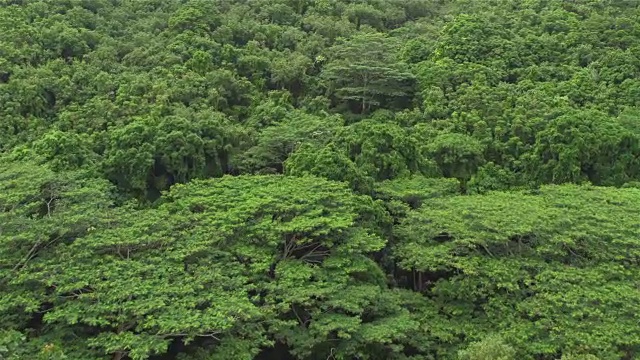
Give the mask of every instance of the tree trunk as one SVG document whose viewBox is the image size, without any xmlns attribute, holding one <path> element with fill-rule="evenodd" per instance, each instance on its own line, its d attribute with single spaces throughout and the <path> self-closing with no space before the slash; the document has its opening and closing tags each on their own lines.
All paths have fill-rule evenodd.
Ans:
<svg viewBox="0 0 640 360">
<path fill-rule="evenodd" d="M 368 79 L 366 73 L 363 79 L 363 84 L 362 103 L 362 107 L 361 112 L 363 115 L 366 111 L 366 99 L 367 91 Z"/>
</svg>

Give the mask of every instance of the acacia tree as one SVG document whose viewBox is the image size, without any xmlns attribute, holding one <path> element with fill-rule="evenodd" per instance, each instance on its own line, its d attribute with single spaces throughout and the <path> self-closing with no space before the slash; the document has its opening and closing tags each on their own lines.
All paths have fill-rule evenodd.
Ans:
<svg viewBox="0 0 640 360">
<path fill-rule="evenodd" d="M 108 221 L 97 225 L 87 234 L 51 250 L 40 261 L 28 265 L 12 283 L 25 291 L 35 283 L 43 290 L 32 306 L 47 304 L 42 337 L 57 335 L 57 344 L 71 356 L 84 348 L 85 355 L 94 358 L 109 354 L 114 359 L 147 359 L 153 354 L 165 353 L 171 343 L 187 344 L 187 353 L 204 347 L 221 358 L 250 359 L 263 347 L 277 341 L 289 347 L 292 354 L 301 359 L 319 353 L 325 358 L 338 348 L 341 358 L 348 358 L 374 344 L 389 344 L 389 339 L 404 335 L 416 324 L 408 319 L 408 313 L 399 306 L 381 306 L 394 296 L 386 293 L 385 276 L 366 255 L 382 248 L 385 242 L 372 229 L 388 220 L 378 204 L 369 198 L 353 195 L 344 185 L 310 177 L 255 176 L 251 177 L 227 177 L 174 186 L 158 208 L 140 210 L 127 206 L 110 211 Z M 75 338 L 65 338 L 62 333 L 71 331 L 81 335 Z M 21 299 L 15 294 L 2 303 L 17 302 Z M 358 342 L 347 340 L 359 336 Z"/>
<path fill-rule="evenodd" d="M 23 281 L 24 276 L 28 277 L 32 270 L 48 262 L 60 262 L 60 258 L 56 258 L 57 251 L 87 234 L 106 220 L 107 210 L 112 204 L 110 196 L 111 185 L 104 180 L 88 178 L 83 173 L 73 172 L 56 173 L 47 166 L 23 159 L 14 160 L 5 156 L 0 159 L 3 166 L 0 170 L 0 292 L 0 357 L 11 359 L 27 358 L 65 360 L 64 353 L 74 353 L 80 358 L 87 358 L 87 353 L 79 349 L 67 349 L 63 352 L 59 347 L 61 339 L 70 335 L 68 326 L 51 327 L 41 322 L 42 316 L 50 307 L 47 285 L 42 282 Z"/>
<path fill-rule="evenodd" d="M 462 334 L 471 335 L 475 341 L 498 334 L 515 349 L 518 356 L 554 359 L 558 353 L 592 354 L 604 359 L 634 358 L 640 348 L 640 332 L 633 324 L 639 305 L 635 283 L 640 275 L 637 265 L 640 252 L 639 233 L 636 223 L 640 193 L 637 189 L 620 189 L 566 185 L 543 187 L 537 192 L 496 192 L 483 195 L 429 199 L 418 211 L 413 211 L 396 231 L 395 258 L 401 268 L 421 273 L 426 297 L 434 301 L 441 314 L 427 321 L 426 327 L 442 328 L 448 326 L 449 343 L 462 342 Z"/>
<path fill-rule="evenodd" d="M 367 113 L 378 107 L 387 107 L 399 104 L 409 105 L 413 96 L 414 76 L 410 73 L 394 58 L 397 48 L 393 40 L 380 33 L 364 33 L 353 36 L 334 46 L 328 50 L 328 62 L 323 68 L 321 76 L 324 80 L 330 94 L 343 101 L 351 102 L 358 113 Z"/>
</svg>

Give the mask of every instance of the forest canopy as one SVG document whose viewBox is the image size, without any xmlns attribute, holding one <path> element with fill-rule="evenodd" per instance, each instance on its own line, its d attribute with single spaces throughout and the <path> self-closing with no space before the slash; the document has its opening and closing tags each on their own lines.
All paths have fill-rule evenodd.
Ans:
<svg viewBox="0 0 640 360">
<path fill-rule="evenodd" d="M 640 3 L 634 0 L 130 0 L 0 0 L 0 359 L 15 360 L 388 360 L 611 360 L 640 358 L 640 24 Z"/>
</svg>

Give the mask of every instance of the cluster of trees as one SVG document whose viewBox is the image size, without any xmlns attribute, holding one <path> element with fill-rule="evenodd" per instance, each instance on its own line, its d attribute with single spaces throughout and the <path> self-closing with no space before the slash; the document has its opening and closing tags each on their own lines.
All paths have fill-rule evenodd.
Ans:
<svg viewBox="0 0 640 360">
<path fill-rule="evenodd" d="M 572 359 L 611 360 L 640 358 L 640 220 L 640 7 L 636 1 L 490 0 L 135 0 L 0 0 L 0 359 L 204 360 L 209 359 L 286 360 Z"/>
</svg>

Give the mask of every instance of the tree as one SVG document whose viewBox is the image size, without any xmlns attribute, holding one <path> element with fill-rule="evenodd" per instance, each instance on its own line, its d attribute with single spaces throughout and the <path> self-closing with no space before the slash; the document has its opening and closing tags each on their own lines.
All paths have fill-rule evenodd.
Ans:
<svg viewBox="0 0 640 360">
<path fill-rule="evenodd" d="M 285 52 L 271 63 L 271 79 L 274 83 L 295 93 L 299 94 L 306 79 L 306 73 L 313 66 L 313 61 L 306 56 L 297 52 Z"/>
<path fill-rule="evenodd" d="M 411 103 L 413 95 L 414 77 L 394 59 L 396 47 L 392 40 L 379 33 L 366 33 L 356 35 L 332 47 L 329 51 L 329 62 L 323 67 L 322 76 L 326 84 L 329 93 L 341 100 L 349 102 L 353 109 L 360 113 L 367 113 L 377 107 L 392 107 L 397 104 L 401 104 L 401 107 L 407 106 Z"/>
<path fill-rule="evenodd" d="M 442 133 L 434 138 L 429 144 L 425 145 L 426 153 L 434 159 L 445 177 L 451 177 L 459 179 L 464 190 L 466 187 L 466 183 L 479 166 L 484 162 L 483 152 L 484 148 L 481 143 L 472 137 L 457 133 Z"/>
<path fill-rule="evenodd" d="M 371 194 L 373 186 L 373 179 L 353 162 L 342 148 L 338 147 L 333 143 L 326 144 L 325 146 L 320 146 L 309 143 L 304 143 L 284 162 L 284 170 L 286 175 L 299 176 L 310 175 L 320 177 L 331 180 L 348 183 L 352 189 L 361 194 Z"/>
<path fill-rule="evenodd" d="M 108 218 L 107 209 L 112 206 L 111 187 L 106 181 L 88 177 L 84 174 L 76 172 L 55 173 L 46 166 L 25 159 L 13 160 L 4 156 L 2 160 L 3 167 L 0 171 L 0 266 L 0 326 L 3 330 L 0 334 L 0 356 L 11 359 L 30 358 L 63 360 L 65 355 L 81 358 L 91 357 L 82 347 L 71 349 L 59 348 L 69 335 L 69 327 L 51 327 L 42 323 L 42 317 L 50 308 L 47 294 L 51 290 L 44 283 L 24 282 L 24 276 L 28 277 L 32 270 L 44 263 L 61 261 L 56 256 L 57 251 L 105 224 Z"/>
<path fill-rule="evenodd" d="M 632 357 L 637 354 L 640 335 L 630 323 L 638 306 L 633 283 L 639 274 L 635 265 L 640 248 L 636 240 L 638 231 L 633 225 L 640 192 L 636 189 L 621 189 L 566 185 L 541 187 L 538 191 L 514 192 L 495 192 L 485 195 L 443 197 L 429 200 L 419 210 L 412 212 L 396 230 L 397 245 L 393 256 L 401 269 L 419 271 L 426 282 L 426 296 L 434 301 L 441 314 L 428 322 L 434 327 L 449 326 L 450 344 L 463 341 L 455 333 L 472 334 L 478 340 L 497 333 L 516 350 L 517 356 L 551 358 L 561 352 L 592 353 L 603 359 L 616 359 L 623 355 Z"/>
<path fill-rule="evenodd" d="M 516 351 L 499 337 L 491 336 L 479 342 L 472 343 L 467 349 L 459 351 L 458 358 L 462 360 L 514 360 L 516 357 Z"/>
<path fill-rule="evenodd" d="M 638 140 L 636 134 L 627 130 L 615 119 L 611 118 L 600 112 L 590 111 L 579 111 L 562 116 L 549 123 L 546 129 L 539 133 L 534 150 L 528 162 L 532 176 L 539 181 L 555 183 L 590 181 L 598 185 L 621 185 L 635 177 L 638 170 L 637 158 L 638 148 Z"/>
<path fill-rule="evenodd" d="M 368 119 L 337 130 L 328 144 L 310 144 L 302 147 L 291 155 L 285 164 L 290 174 L 307 173 L 323 176 L 340 181 L 348 181 L 358 190 L 367 193 L 372 189 L 367 185 L 373 182 L 406 177 L 416 174 L 431 176 L 437 175 L 436 165 L 422 154 L 418 141 L 409 135 L 407 130 L 388 120 L 383 122 L 372 119 Z M 362 179 L 367 176 L 369 180 Z"/>
<path fill-rule="evenodd" d="M 137 210 L 126 205 L 109 213 L 108 219 L 71 243 L 53 249 L 38 262 L 28 265 L 12 283 L 25 288 L 34 283 L 49 290 L 39 296 L 41 304 L 50 304 L 43 320 L 50 330 L 78 331 L 83 335 L 73 340 L 60 338 L 63 347 L 71 349 L 84 346 L 96 356 L 110 353 L 113 359 L 147 359 L 153 353 L 164 354 L 172 341 L 207 347 L 220 357 L 251 358 L 264 346 L 279 341 L 288 345 L 294 354 L 328 353 L 336 341 L 378 326 L 364 319 L 367 309 L 385 303 L 384 276 L 366 255 L 383 247 L 385 242 L 375 234 L 374 224 L 387 221 L 384 214 L 370 198 L 352 195 L 343 185 L 312 177 L 228 177 L 173 186 L 158 208 Z M 408 316 L 398 307 L 380 312 L 391 316 Z M 4 304 L 21 299 L 16 294 L 3 299 Z M 353 346 L 344 344 L 346 352 Z"/>
<path fill-rule="evenodd" d="M 335 133 L 341 130 L 344 121 L 338 116 L 313 116 L 298 110 L 288 110 L 281 120 L 264 128 L 257 137 L 257 143 L 239 157 L 238 166 L 242 172 L 248 172 L 282 173 L 284 169 L 284 163 L 290 155 L 300 147 L 303 143 L 323 145 L 335 136 Z"/>
<path fill-rule="evenodd" d="M 166 190 L 175 183 L 210 176 L 220 176 L 227 172 L 233 145 L 241 136 L 237 128 L 234 128 L 223 114 L 209 111 L 192 112 L 185 109 L 174 116 L 159 118 L 154 116 L 137 119 L 128 125 L 115 129 L 109 134 L 104 165 L 107 176 L 124 190 L 142 198 L 147 197 L 153 198 L 158 196 L 160 191 Z"/>
</svg>

